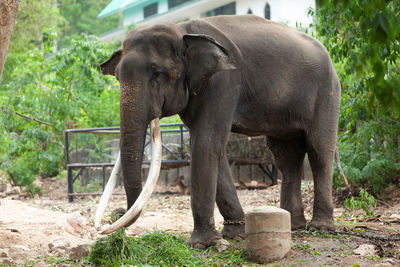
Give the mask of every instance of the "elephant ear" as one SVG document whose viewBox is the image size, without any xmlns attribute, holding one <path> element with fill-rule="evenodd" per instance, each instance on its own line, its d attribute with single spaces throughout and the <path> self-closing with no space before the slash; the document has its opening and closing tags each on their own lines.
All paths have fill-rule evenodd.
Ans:
<svg viewBox="0 0 400 267">
<path fill-rule="evenodd" d="M 188 34 L 183 36 L 183 40 L 185 45 L 185 50 L 184 54 L 187 61 L 187 84 L 189 89 L 192 93 L 196 94 L 199 90 L 208 80 L 216 72 L 223 70 L 231 70 L 236 68 L 233 62 L 230 58 L 227 50 L 213 38 L 209 36 L 200 34 Z"/>
<path fill-rule="evenodd" d="M 100 64 L 100 68 L 103 75 L 111 75 L 116 76 L 116 68 L 120 61 L 122 54 L 122 49 L 117 49 L 108 60 Z"/>
</svg>

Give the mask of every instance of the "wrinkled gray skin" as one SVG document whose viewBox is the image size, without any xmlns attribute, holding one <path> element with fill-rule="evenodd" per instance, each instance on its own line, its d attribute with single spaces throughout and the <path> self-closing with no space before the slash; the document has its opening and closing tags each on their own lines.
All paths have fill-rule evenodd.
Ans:
<svg viewBox="0 0 400 267">
<path fill-rule="evenodd" d="M 336 147 L 338 117 L 340 98 L 340 85 L 330 58 L 325 48 L 315 39 L 276 23 L 251 15 L 238 16 L 222 16 L 193 20 L 177 24 L 163 24 L 135 28 L 124 41 L 122 49 L 115 52 L 110 59 L 100 66 L 104 74 L 115 75 L 121 84 L 120 110 L 121 114 L 121 155 L 125 186 L 129 209 L 141 191 L 141 168 L 146 127 L 153 118 L 178 114 L 190 130 L 191 142 L 191 204 L 194 221 L 194 230 L 188 244 L 197 247 L 211 246 L 221 236 L 215 229 L 213 214 L 215 201 L 226 223 L 222 231 L 222 237 L 232 238 L 244 234 L 244 214 L 234 186 L 225 150 L 231 131 L 252 136 L 265 135 L 278 167 L 283 174 L 281 192 L 281 207 L 291 212 L 292 229 L 306 227 L 300 189 L 303 159 L 308 154 L 314 177 L 315 193 L 313 216 L 310 226 L 319 229 L 334 229 L 332 197 L 332 172 L 334 155 Z"/>
</svg>

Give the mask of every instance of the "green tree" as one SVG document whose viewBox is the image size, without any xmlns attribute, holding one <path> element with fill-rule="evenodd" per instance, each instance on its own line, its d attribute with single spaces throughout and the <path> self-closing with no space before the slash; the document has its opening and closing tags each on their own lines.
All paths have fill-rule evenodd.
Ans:
<svg viewBox="0 0 400 267">
<path fill-rule="evenodd" d="M 71 41 L 71 46 L 56 53 L 53 52 L 56 36 L 45 32 L 39 44 L 28 53 L 24 54 L 21 65 L 16 66 L 11 73 L 8 83 L 3 85 L 4 90 L 0 91 L 0 159 L 0 168 L 6 171 L 13 184 L 24 186 L 34 193 L 32 182 L 37 174 L 43 177 L 54 176 L 64 164 L 64 140 L 63 129 L 74 127 L 89 127 L 119 125 L 119 90 L 114 77 L 103 76 L 99 69 L 99 62 L 104 61 L 116 47 L 99 41 L 96 37 L 82 35 L 77 39 Z"/>
<path fill-rule="evenodd" d="M 361 94 L 369 106 L 371 112 L 376 112 L 376 109 L 382 109 L 382 113 L 388 109 L 395 111 L 400 115 L 400 16 L 400 0 L 368 0 L 346 1 L 330 0 L 328 1 L 320 1 L 317 17 L 316 30 L 336 63 L 342 63 L 343 67 L 340 72 L 341 80 L 348 80 L 348 76 L 351 76 L 353 85 L 350 87 L 354 94 Z"/>
<path fill-rule="evenodd" d="M 17 19 L 10 43 L 10 52 L 24 52 L 28 51 L 40 43 L 44 31 L 50 32 L 58 34 L 61 28 L 65 23 L 65 19 L 61 16 L 58 8 L 54 0 L 25 0 L 21 1 Z"/>
<path fill-rule="evenodd" d="M 9 50 L 7 55 L 7 59 L 4 68 L 3 76 L 0 85 L 0 90 L 4 90 L 4 84 L 8 83 L 11 74 L 16 67 L 22 64 L 25 57 L 25 53 L 27 53 L 36 47 L 41 44 L 44 31 L 47 34 L 54 34 L 58 35 L 65 22 L 64 18 L 59 14 L 59 10 L 54 1 L 52 0 L 22 0 L 20 4 L 15 26 L 11 37 Z"/>
<path fill-rule="evenodd" d="M 384 196 L 386 186 L 395 182 L 400 170 L 400 36 L 400 0 L 364 0 L 348 1 L 328 0 L 318 2 L 318 10 L 309 12 L 316 15 L 316 34 L 329 51 L 341 81 L 342 91 L 341 111 L 339 121 L 339 146 L 346 175 L 352 183 L 372 188 L 372 193 Z M 336 184 L 340 184 L 338 174 L 335 175 Z"/>
<path fill-rule="evenodd" d="M 61 38 L 61 46 L 64 47 L 68 45 L 71 38 L 74 38 L 81 33 L 97 35 L 101 34 L 114 29 L 118 27 L 120 22 L 120 15 L 118 14 L 101 19 L 97 18 L 97 16 L 101 11 L 111 0 L 87 0 L 83 1 L 77 0 L 59 0 L 60 5 L 59 6 L 61 15 L 68 20 L 67 24 L 63 31 Z"/>
</svg>

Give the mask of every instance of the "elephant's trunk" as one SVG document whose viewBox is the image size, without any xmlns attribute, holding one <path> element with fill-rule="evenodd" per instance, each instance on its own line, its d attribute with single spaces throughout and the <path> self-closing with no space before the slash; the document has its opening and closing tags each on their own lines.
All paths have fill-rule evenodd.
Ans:
<svg viewBox="0 0 400 267">
<path fill-rule="evenodd" d="M 124 181 L 124 185 L 127 197 L 128 210 L 131 207 L 138 197 L 142 189 L 141 171 L 146 133 L 149 120 L 146 110 L 144 90 L 142 84 L 136 84 L 132 86 L 121 84 L 120 109 L 120 146 L 122 170 Z"/>
<path fill-rule="evenodd" d="M 148 177 L 143 190 L 142 189 L 141 169 L 148 121 L 145 103 L 142 90 L 138 87 L 123 88 L 121 85 L 121 101 L 120 105 L 121 121 L 120 157 L 121 159 L 122 171 L 124 178 L 124 185 L 127 197 L 128 206 L 128 210 L 125 215 L 112 225 L 103 231 L 103 233 L 110 233 L 122 227 L 128 226 L 136 220 L 155 187 L 158 177 L 161 165 L 161 160 L 162 144 L 158 118 L 151 121 L 151 131 L 152 151 L 151 164 Z"/>
</svg>

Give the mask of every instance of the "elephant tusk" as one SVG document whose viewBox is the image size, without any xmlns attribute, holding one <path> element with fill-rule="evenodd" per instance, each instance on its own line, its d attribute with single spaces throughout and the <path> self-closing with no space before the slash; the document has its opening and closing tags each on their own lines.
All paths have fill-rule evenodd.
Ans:
<svg viewBox="0 0 400 267">
<path fill-rule="evenodd" d="M 96 229 L 99 230 L 101 226 L 101 220 L 103 216 L 108 203 L 115 187 L 118 182 L 120 176 L 121 170 L 121 165 L 120 152 L 119 152 L 113 169 L 100 200 L 96 212 L 94 224 Z"/>
<path fill-rule="evenodd" d="M 113 232 L 131 223 L 134 218 L 141 212 L 145 204 L 150 197 L 156 185 L 159 176 L 161 165 L 162 149 L 162 145 L 160 129 L 159 119 L 157 118 L 152 120 L 150 124 L 151 132 L 151 146 L 152 152 L 151 163 L 149 173 L 142 191 L 139 196 L 135 202 L 127 212 L 119 219 L 111 225 L 102 230 L 102 234 L 108 234 Z"/>
</svg>

